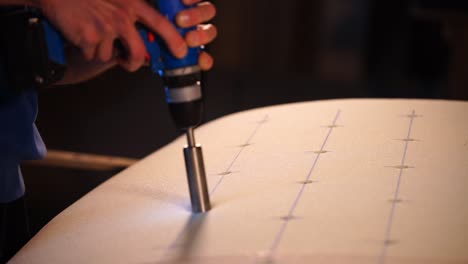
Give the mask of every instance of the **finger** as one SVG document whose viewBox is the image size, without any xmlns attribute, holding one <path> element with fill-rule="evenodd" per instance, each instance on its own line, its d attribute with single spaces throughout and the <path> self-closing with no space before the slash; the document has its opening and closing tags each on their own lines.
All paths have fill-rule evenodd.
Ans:
<svg viewBox="0 0 468 264">
<path fill-rule="evenodd" d="M 211 42 L 216 38 L 217 34 L 217 29 L 214 25 L 208 24 L 206 25 L 199 25 L 196 30 L 191 31 L 186 34 L 185 38 L 187 43 L 189 47 L 197 47 L 203 45 L 205 45 Z"/>
<path fill-rule="evenodd" d="M 84 58 L 88 61 L 90 61 L 94 59 L 95 57 L 97 46 L 93 45 L 89 45 L 85 47 L 83 47 L 81 48 Z"/>
<path fill-rule="evenodd" d="M 216 14 L 216 10 L 213 4 L 209 2 L 202 2 L 195 7 L 181 11 L 176 17 L 176 22 L 178 26 L 185 28 L 195 26 L 204 22 L 211 20 Z"/>
<path fill-rule="evenodd" d="M 102 41 L 97 49 L 97 58 L 102 62 L 107 62 L 111 60 L 113 56 L 113 51 L 114 47 L 113 42 L 114 44 L 114 40 L 109 38 Z"/>
<path fill-rule="evenodd" d="M 199 65 L 201 69 L 205 71 L 209 70 L 213 67 L 214 63 L 214 61 L 213 57 L 209 54 L 205 52 L 201 52 L 199 56 Z"/>
<path fill-rule="evenodd" d="M 143 1 L 139 1 L 135 3 L 135 11 L 137 15 L 139 21 L 148 27 L 154 32 L 158 34 L 165 42 L 171 52 L 175 56 L 179 58 L 183 58 L 187 54 L 188 50 L 187 46 L 184 40 L 175 27 L 170 21 L 155 10 Z"/>
<path fill-rule="evenodd" d="M 128 54 L 128 58 L 121 58 L 118 63 L 127 70 L 131 72 L 138 70 L 145 62 L 146 48 L 143 41 L 140 36 L 134 25 L 128 24 L 124 32 L 120 33 L 120 40 L 126 50 L 125 52 Z"/>
<path fill-rule="evenodd" d="M 98 34 L 93 28 L 89 27 L 84 30 L 79 35 L 77 43 L 77 46 L 81 48 L 84 58 L 89 61 L 93 60 L 95 58 L 97 46 L 99 42 L 99 38 Z"/>
</svg>

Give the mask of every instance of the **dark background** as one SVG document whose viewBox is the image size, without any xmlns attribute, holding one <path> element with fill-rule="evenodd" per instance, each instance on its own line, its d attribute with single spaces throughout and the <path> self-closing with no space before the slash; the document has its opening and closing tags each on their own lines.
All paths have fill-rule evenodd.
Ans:
<svg viewBox="0 0 468 264">
<path fill-rule="evenodd" d="M 413 1 L 343 0 L 292 0 L 288 1 L 270 0 L 237 0 L 233 1 L 214 1 L 219 12 L 215 21 L 219 31 L 218 39 L 209 47 L 216 60 L 215 68 L 206 74 L 204 83 L 207 121 L 234 112 L 261 106 L 291 102 L 332 98 L 378 97 L 468 99 L 467 74 L 468 12 L 462 1 L 425 1 L 424 6 Z M 40 90 L 40 108 L 37 125 L 49 149 L 53 149 L 136 158 L 142 158 L 168 143 L 179 135 L 172 124 L 164 98 L 161 80 L 146 68 L 131 74 L 119 69 L 114 69 L 91 81 L 77 85 Z M 27 195 L 32 229 L 35 233 L 54 216 L 83 195 L 118 171 L 93 171 L 26 165 L 23 170 L 27 187 Z"/>
</svg>

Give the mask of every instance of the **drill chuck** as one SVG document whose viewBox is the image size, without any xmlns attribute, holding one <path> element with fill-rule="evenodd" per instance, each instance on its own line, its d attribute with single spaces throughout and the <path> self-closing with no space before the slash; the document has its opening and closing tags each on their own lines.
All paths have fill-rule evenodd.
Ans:
<svg viewBox="0 0 468 264">
<path fill-rule="evenodd" d="M 201 72 L 199 66 L 191 66 L 168 70 L 162 72 L 165 88 L 166 100 L 169 106 L 169 110 L 175 124 L 178 129 L 187 130 L 188 128 L 197 126 L 202 122 L 203 114 L 203 106 L 201 80 Z"/>
</svg>

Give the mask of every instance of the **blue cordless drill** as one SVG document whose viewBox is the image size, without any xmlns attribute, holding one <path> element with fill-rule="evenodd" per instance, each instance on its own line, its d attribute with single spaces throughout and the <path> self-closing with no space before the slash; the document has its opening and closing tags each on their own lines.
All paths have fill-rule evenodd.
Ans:
<svg viewBox="0 0 468 264">
<path fill-rule="evenodd" d="M 184 155 L 192 207 L 192 211 L 196 213 L 208 211 L 211 207 L 208 192 L 203 158 L 201 146 L 196 144 L 193 129 L 201 123 L 203 115 L 203 107 L 201 81 L 201 73 L 198 63 L 200 48 L 189 48 L 188 55 L 181 59 L 175 58 L 169 51 L 161 39 L 157 38 L 155 34 L 142 26 L 137 27 L 147 49 L 149 65 L 152 72 L 161 76 L 164 82 L 166 98 L 171 115 L 177 128 L 186 132 L 188 144 L 184 149 Z M 29 18 L 29 25 L 38 29 L 44 37 L 41 41 L 47 55 L 45 60 L 34 74 L 34 81 L 39 85 L 49 85 L 63 77 L 66 66 L 66 62 L 64 48 L 65 42 L 62 36 L 47 20 L 39 16 Z M 149 2 L 175 25 L 175 17 L 181 11 L 192 7 L 183 4 L 181 0 L 153 0 Z M 184 29 L 176 26 L 179 32 L 183 36 L 193 28 Z"/>
</svg>

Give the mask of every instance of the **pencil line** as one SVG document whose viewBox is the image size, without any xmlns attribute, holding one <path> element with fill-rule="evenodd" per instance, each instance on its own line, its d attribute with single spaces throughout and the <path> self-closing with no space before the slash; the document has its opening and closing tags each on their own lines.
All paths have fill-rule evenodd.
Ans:
<svg viewBox="0 0 468 264">
<path fill-rule="evenodd" d="M 331 134 L 336 127 L 337 120 L 338 120 L 342 110 L 338 110 L 334 118 L 333 123 L 329 128 L 328 132 L 321 146 L 320 151 L 317 152 L 317 156 L 315 158 L 303 184 L 302 185 L 293 203 L 288 212 L 288 215 L 284 219 L 284 221 L 281 226 L 269 250 L 269 257 L 272 257 L 275 253 L 280 244 L 288 225 L 290 221 L 293 217 L 296 209 L 301 199 L 306 188 L 307 182 L 309 182 L 312 176 L 313 172 L 317 165 L 319 159 L 322 154 L 325 147 L 329 139 Z"/>
<path fill-rule="evenodd" d="M 403 153 L 399 169 L 399 172 L 395 192 L 394 191 L 393 201 L 398 201 L 399 198 L 404 169 L 406 169 L 406 159 L 409 145 L 414 121 L 415 116 L 415 110 L 413 110 L 411 116 L 406 139 Z M 397 203 L 395 202 L 392 205 L 388 219 L 385 234 L 385 238 L 383 242 L 383 245 L 381 253 L 378 259 L 378 264 L 385 264 L 389 245 L 391 237 L 392 229 L 394 221 Z"/>
<path fill-rule="evenodd" d="M 244 150 L 250 143 L 251 145 L 251 141 L 257 133 L 259 129 L 268 119 L 268 115 L 265 115 L 265 116 L 258 124 L 250 135 L 246 141 L 240 148 L 240 149 L 230 164 L 225 171 L 225 172 L 229 172 Z M 215 192 L 223 181 L 226 175 L 227 174 L 223 174 L 217 182 L 211 191 L 210 194 L 211 196 Z"/>
</svg>

